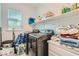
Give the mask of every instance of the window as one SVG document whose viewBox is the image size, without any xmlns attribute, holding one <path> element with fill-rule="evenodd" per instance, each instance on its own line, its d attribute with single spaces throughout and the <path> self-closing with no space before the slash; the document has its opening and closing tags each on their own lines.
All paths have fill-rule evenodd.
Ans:
<svg viewBox="0 0 79 59">
<path fill-rule="evenodd" d="M 11 30 L 14 28 L 16 30 L 21 30 L 22 28 L 22 15 L 19 11 L 12 9 L 8 9 L 8 29 Z"/>
</svg>

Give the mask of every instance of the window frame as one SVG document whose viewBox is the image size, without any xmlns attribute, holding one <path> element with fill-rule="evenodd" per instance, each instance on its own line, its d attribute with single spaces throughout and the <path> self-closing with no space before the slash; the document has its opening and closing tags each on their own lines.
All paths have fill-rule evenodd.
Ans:
<svg viewBox="0 0 79 59">
<path fill-rule="evenodd" d="M 22 19 L 23 19 L 23 15 L 21 11 L 12 8 L 8 8 L 7 12 L 8 11 L 7 14 L 8 15 L 7 18 L 8 18 L 8 30 L 23 30 L 23 22 Z M 12 10 L 21 14 L 21 20 L 18 19 L 17 18 L 14 18 L 14 19 L 17 19 L 17 21 L 21 22 L 20 26 L 19 27 L 17 26 L 17 28 L 13 28 L 14 29 L 10 28 L 10 26 L 9 26 L 9 20 L 11 19 L 9 18 L 9 10 Z M 13 18 L 12 19 L 13 19 Z M 20 27 L 20 28 L 19 27 Z M 19 29 L 18 29 L 19 28 Z"/>
</svg>

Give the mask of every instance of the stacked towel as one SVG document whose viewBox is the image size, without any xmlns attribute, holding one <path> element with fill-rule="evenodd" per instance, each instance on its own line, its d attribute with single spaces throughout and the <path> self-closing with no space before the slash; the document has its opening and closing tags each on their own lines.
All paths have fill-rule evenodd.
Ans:
<svg viewBox="0 0 79 59">
<path fill-rule="evenodd" d="M 79 40 L 73 39 L 71 38 L 59 37 L 60 39 L 60 44 L 63 44 L 69 46 L 75 47 L 79 47 Z"/>
</svg>

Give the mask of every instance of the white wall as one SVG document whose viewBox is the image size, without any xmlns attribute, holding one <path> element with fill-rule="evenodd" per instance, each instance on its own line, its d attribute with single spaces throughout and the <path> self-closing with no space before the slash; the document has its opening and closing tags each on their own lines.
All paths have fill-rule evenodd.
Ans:
<svg viewBox="0 0 79 59">
<path fill-rule="evenodd" d="M 33 7 L 27 4 L 15 4 L 17 3 L 9 4 L 11 3 L 7 4 L 8 3 L 4 4 L 6 3 L 2 4 L 2 14 L 3 18 L 2 23 L 2 40 L 5 41 L 3 40 L 8 40 L 12 39 L 12 31 L 9 31 L 8 28 L 8 16 L 7 18 L 8 14 L 8 11 L 7 13 L 8 9 L 8 8 L 12 8 L 13 9 L 18 10 L 22 13 L 23 17 L 22 21 L 23 31 L 15 31 L 16 33 L 16 35 L 21 32 L 26 31 L 31 31 L 32 30 L 30 26 L 29 28 L 28 22 L 27 22 L 29 17 L 32 16 L 34 16 L 36 11 L 37 10 Z"/>
<path fill-rule="evenodd" d="M 0 28 L 1 26 L 1 3 L 0 5 Z"/>
<path fill-rule="evenodd" d="M 52 11 L 55 15 L 56 16 L 61 15 L 61 11 L 63 7 L 71 7 L 72 5 L 72 3 L 42 3 L 44 4 L 41 3 L 38 8 L 38 10 L 37 14 L 40 15 L 41 15 L 48 11 Z"/>
<path fill-rule="evenodd" d="M 59 19 L 61 18 L 57 19 L 50 19 L 53 20 L 45 23 L 37 24 L 36 23 L 36 28 L 41 29 L 54 29 L 55 30 L 56 29 L 58 25 L 65 25 L 74 24 L 78 24 L 79 20 L 79 13 L 77 17 L 77 15 L 72 16 L 74 17 L 70 17 Z M 38 8 L 37 15 L 41 15 L 48 11 L 52 11 L 55 15 L 56 16 L 57 16 L 61 15 L 61 11 L 63 7 L 72 7 L 72 3 L 45 3 L 43 4 L 41 3 Z M 79 4 L 78 3 L 78 5 L 79 5 Z"/>
<path fill-rule="evenodd" d="M 58 16 L 50 18 L 47 20 L 43 22 L 37 24 L 36 22 L 36 28 L 41 30 L 42 29 L 53 29 L 56 33 L 56 29 L 57 29 L 59 25 L 72 25 L 70 24 L 78 25 L 79 23 L 79 9 L 76 11 L 65 14 L 61 16 Z"/>
<path fill-rule="evenodd" d="M 8 15 L 7 14 L 8 8 L 11 8 L 21 11 L 23 15 L 23 19 L 22 24 L 23 22 L 23 27 L 24 31 L 30 31 L 33 29 L 26 23 L 28 22 L 28 18 L 31 16 L 41 15 L 47 11 L 51 11 L 55 13 L 56 16 L 61 14 L 61 9 L 65 6 L 71 7 L 70 6 L 72 5 L 68 3 L 63 3 L 65 4 L 61 3 L 60 4 L 56 3 L 55 4 L 53 3 L 46 3 L 42 4 L 42 2 L 40 5 L 36 4 L 34 5 L 39 5 L 37 7 L 31 6 L 34 4 L 28 5 L 30 4 L 23 4 L 25 3 L 21 4 L 15 4 L 17 3 L 13 4 L 15 3 L 12 4 L 8 3 L 10 4 L 5 3 L 7 4 L 2 4 L 2 16 L 3 16 L 2 20 L 3 18 L 2 23 L 2 28 L 3 26 L 2 32 L 3 38 L 2 36 L 4 42 L 4 40 L 8 40 L 12 39 L 12 31 L 8 31 L 8 21 L 7 17 Z M 51 26 L 53 25 L 51 25 L 53 22 L 49 23 L 47 23 L 46 22 L 46 27 L 44 27 L 45 24 L 41 26 L 44 26 L 41 28 L 53 28 Z M 74 21 L 73 21 L 69 21 L 74 23 L 74 22 L 75 21 L 75 24 L 77 22 L 79 22 L 78 18 L 77 21 L 76 21 L 74 19 L 73 17 L 73 19 Z M 23 32 L 21 31 L 15 31 L 17 36 L 17 33 Z M 57 20 L 56 20 L 58 24 L 62 23 L 60 22 Z M 64 24 L 63 21 L 62 24 Z M 66 19 L 64 20 L 66 21 Z M 55 21 L 54 20 L 54 22 L 55 22 Z M 68 22 L 66 22 L 66 23 L 67 23 Z"/>
</svg>

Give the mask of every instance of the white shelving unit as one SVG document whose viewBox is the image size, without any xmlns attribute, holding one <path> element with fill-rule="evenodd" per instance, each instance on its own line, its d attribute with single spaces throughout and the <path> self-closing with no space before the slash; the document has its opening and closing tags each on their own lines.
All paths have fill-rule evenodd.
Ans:
<svg viewBox="0 0 79 59">
<path fill-rule="evenodd" d="M 46 24 L 52 24 L 53 23 L 53 24 L 56 24 L 60 22 L 60 26 L 61 24 L 65 24 L 66 20 L 68 22 L 67 24 L 73 24 L 73 23 L 71 23 L 71 21 L 75 21 L 74 19 L 77 19 L 76 22 L 73 22 L 77 24 L 79 22 L 78 19 L 79 19 L 79 9 L 76 10 L 74 10 L 70 12 L 58 16 L 49 17 L 49 18 L 47 18 L 47 20 L 36 23 L 35 23 L 30 26 L 38 26 L 42 24 L 46 25 Z M 77 22 L 77 23 L 76 22 Z M 49 26 L 50 26 L 50 25 Z"/>
<path fill-rule="evenodd" d="M 54 39 L 52 39 L 48 41 L 49 48 L 48 52 L 49 50 L 49 56 L 79 56 L 79 48 L 74 48 L 73 46 L 73 48 L 68 46 L 64 46 L 60 44 L 58 43 L 60 42 L 56 42 L 52 41 Z"/>
</svg>

